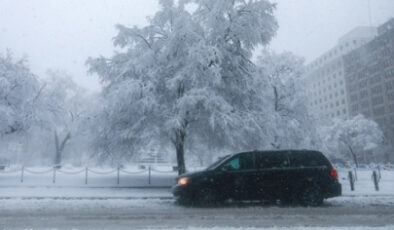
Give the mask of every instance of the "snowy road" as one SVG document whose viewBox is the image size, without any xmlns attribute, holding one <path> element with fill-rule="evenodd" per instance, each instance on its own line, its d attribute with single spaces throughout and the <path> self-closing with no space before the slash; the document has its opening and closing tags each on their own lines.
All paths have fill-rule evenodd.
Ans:
<svg viewBox="0 0 394 230">
<path fill-rule="evenodd" d="M 84 198 L 75 198 L 40 199 L 32 198 L 28 199 L 14 198 L 0 199 L 0 229 L 46 229 L 50 228 L 67 229 L 73 228 L 78 229 L 183 229 L 187 226 L 191 229 L 217 227 L 216 229 L 229 229 L 229 227 L 270 227 L 275 226 L 284 227 L 307 226 L 332 226 L 337 227 L 341 226 L 347 228 L 351 226 L 366 226 L 370 229 L 379 226 L 390 226 L 376 229 L 394 229 L 394 196 L 357 196 L 355 197 L 344 197 L 327 200 L 323 207 L 315 208 L 291 207 L 283 207 L 264 205 L 230 205 L 214 208 L 188 208 L 176 205 L 172 199 L 168 198 L 130 199 L 122 198 L 100 199 Z"/>
</svg>

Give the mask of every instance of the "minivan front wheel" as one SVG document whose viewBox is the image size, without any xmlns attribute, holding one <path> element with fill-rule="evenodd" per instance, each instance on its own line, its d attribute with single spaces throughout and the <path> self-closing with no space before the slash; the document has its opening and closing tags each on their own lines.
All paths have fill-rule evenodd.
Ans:
<svg viewBox="0 0 394 230">
<path fill-rule="evenodd" d="M 313 206 L 311 207 L 319 206 L 323 204 L 323 196 L 321 195 L 321 191 L 319 187 L 315 185 L 310 185 L 312 186 L 307 186 L 302 195 L 301 200 L 301 204 L 304 206 Z"/>
<path fill-rule="evenodd" d="M 211 206 L 216 205 L 221 203 L 220 200 L 220 198 L 216 195 L 215 191 L 209 188 L 202 188 L 204 189 L 200 189 L 195 195 L 195 200 L 196 200 L 198 205 L 205 206 Z"/>
</svg>

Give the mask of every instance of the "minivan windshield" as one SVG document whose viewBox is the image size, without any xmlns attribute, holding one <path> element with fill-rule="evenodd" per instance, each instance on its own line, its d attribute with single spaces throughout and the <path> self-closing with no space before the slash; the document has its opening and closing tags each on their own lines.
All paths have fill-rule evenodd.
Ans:
<svg viewBox="0 0 394 230">
<path fill-rule="evenodd" d="M 219 157 L 217 161 L 216 161 L 206 168 L 206 170 L 212 170 L 214 169 L 223 162 L 233 155 L 227 155 L 223 157 Z"/>
</svg>

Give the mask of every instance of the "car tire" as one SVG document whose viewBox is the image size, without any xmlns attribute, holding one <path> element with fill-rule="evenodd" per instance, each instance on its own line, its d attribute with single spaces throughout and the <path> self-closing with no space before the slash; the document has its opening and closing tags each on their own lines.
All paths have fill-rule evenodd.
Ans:
<svg viewBox="0 0 394 230">
<path fill-rule="evenodd" d="M 319 206 L 323 204 L 323 197 L 321 194 L 321 189 L 316 185 L 308 185 L 304 191 L 303 191 L 301 199 L 301 203 L 303 206 L 307 206 L 314 207 Z"/>
<path fill-rule="evenodd" d="M 190 206 L 194 203 L 190 200 L 192 199 L 186 198 L 181 197 L 177 199 L 176 198 L 176 203 L 182 206 Z"/>
<path fill-rule="evenodd" d="M 295 204 L 296 203 L 293 197 L 285 196 L 287 197 L 284 197 L 280 198 L 280 206 L 291 206 Z"/>
<path fill-rule="evenodd" d="M 197 203 L 196 201 L 196 205 L 203 206 L 212 206 L 217 205 L 221 203 L 221 199 L 216 195 L 215 191 L 209 188 L 203 188 L 198 191 L 195 196 Z"/>
</svg>

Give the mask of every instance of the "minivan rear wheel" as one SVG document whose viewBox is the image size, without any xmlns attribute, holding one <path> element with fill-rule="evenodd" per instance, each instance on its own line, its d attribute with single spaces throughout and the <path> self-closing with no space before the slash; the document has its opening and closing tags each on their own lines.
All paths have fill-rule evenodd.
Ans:
<svg viewBox="0 0 394 230">
<path fill-rule="evenodd" d="M 301 202 L 302 205 L 305 206 L 313 206 L 311 207 L 319 206 L 323 204 L 323 200 L 324 198 L 322 197 L 320 188 L 316 185 L 310 185 L 312 186 L 308 186 L 304 191 L 302 195 Z"/>
</svg>

